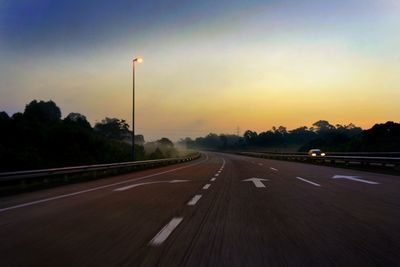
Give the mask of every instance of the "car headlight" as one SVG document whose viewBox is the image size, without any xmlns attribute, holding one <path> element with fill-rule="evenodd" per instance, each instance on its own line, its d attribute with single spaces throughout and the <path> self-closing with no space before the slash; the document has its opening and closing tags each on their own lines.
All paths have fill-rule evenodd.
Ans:
<svg viewBox="0 0 400 267">
<path fill-rule="evenodd" d="M 325 156 L 326 154 L 325 153 L 321 153 L 321 156 Z"/>
<path fill-rule="evenodd" d="M 316 156 L 316 153 L 313 153 L 310 155 L 315 156 Z"/>
</svg>

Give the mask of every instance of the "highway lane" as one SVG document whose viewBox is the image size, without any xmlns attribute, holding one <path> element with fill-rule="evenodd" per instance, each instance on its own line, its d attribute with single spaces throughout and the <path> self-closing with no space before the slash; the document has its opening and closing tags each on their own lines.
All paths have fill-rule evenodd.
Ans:
<svg viewBox="0 0 400 267">
<path fill-rule="evenodd" d="M 297 163 L 278 161 L 215 153 L 207 153 L 200 159 L 189 163 L 151 170 L 95 181 L 1 199 L 0 209 L 64 195 L 70 196 L 0 212 L 0 266 L 116 266 L 330 266 L 400 266 L 400 235 L 398 229 L 400 222 L 400 177 Z M 332 179 L 336 175 L 349 176 L 376 182 L 371 184 L 345 178 Z M 254 181 L 242 181 L 250 178 L 261 178 L 264 187 L 256 187 Z M 76 195 L 70 194 L 87 191 Z"/>
<path fill-rule="evenodd" d="M 221 165 L 222 160 L 217 158 L 203 158 L 193 162 L 126 175 L 70 186 L 66 189 L 60 188 L 46 191 L 44 196 L 37 192 L 5 199 L 6 204 L 14 206 L 43 199 L 47 199 L 110 185 L 159 173 L 164 173 L 137 182 L 120 184 L 81 194 L 5 211 L 0 213 L 0 234 L 2 241 L 0 245 L 0 266 L 62 266 L 87 265 L 108 266 L 122 263 L 128 258 L 146 247 L 150 240 L 166 221 L 186 207 L 186 203 L 198 189 L 202 188 L 203 184 Z M 174 183 L 157 183 L 119 192 L 114 190 L 130 184 L 159 181 L 190 180 L 190 182 Z M 187 168 L 165 173 L 167 171 L 183 167 Z M 1 201 L 3 209 L 7 206 Z"/>
</svg>

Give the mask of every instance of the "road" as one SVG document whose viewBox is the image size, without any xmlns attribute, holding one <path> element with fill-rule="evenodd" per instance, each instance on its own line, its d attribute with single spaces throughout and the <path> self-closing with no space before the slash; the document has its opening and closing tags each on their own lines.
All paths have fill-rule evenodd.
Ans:
<svg viewBox="0 0 400 267">
<path fill-rule="evenodd" d="M 187 163 L 131 173 L 103 179 L 8 197 L 0 199 L 0 266 L 400 266 L 400 177 L 359 171 L 298 163 L 261 159 L 225 154 L 204 152 L 200 159 Z"/>
</svg>

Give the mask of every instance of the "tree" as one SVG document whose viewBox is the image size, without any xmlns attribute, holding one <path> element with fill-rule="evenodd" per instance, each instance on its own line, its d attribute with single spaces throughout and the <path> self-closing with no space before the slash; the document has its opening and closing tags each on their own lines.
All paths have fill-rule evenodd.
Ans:
<svg viewBox="0 0 400 267">
<path fill-rule="evenodd" d="M 360 134 L 362 131 L 363 130 L 359 127 L 358 127 L 352 123 L 348 124 L 350 125 L 343 125 L 337 124 L 336 126 L 336 130 L 341 133 L 349 137 L 351 137 Z"/>
<path fill-rule="evenodd" d="M 141 145 L 139 145 L 135 144 L 135 151 L 134 149 L 135 155 L 135 159 L 140 161 L 141 160 L 145 160 L 145 155 L 146 157 L 144 147 Z"/>
<path fill-rule="evenodd" d="M 196 146 L 196 141 L 190 138 L 191 137 L 187 137 L 183 139 L 179 139 L 178 144 L 184 147 L 186 147 L 186 149 L 194 149 Z"/>
<path fill-rule="evenodd" d="M 158 148 L 156 148 L 156 150 L 150 154 L 149 158 L 152 159 L 159 159 L 164 158 L 164 156 L 160 149 Z"/>
<path fill-rule="evenodd" d="M 314 123 L 313 124 L 315 131 L 319 133 L 327 132 L 327 131 L 335 129 L 335 126 L 331 125 L 328 121 L 324 120 L 320 120 Z"/>
<path fill-rule="evenodd" d="M 96 123 L 94 130 L 98 133 L 106 138 L 110 139 L 119 140 L 125 140 L 130 138 L 130 134 L 129 127 L 125 120 L 121 120 L 116 118 L 109 118 L 107 117 L 104 119 L 99 123 Z"/>
<path fill-rule="evenodd" d="M 34 100 L 27 105 L 26 105 L 24 113 L 24 118 L 28 120 L 28 121 L 35 122 L 45 125 L 53 125 L 59 122 L 60 122 L 61 116 L 61 111 L 52 100 L 46 102 L 42 101 L 36 102 L 38 101 Z"/>
<path fill-rule="evenodd" d="M 6 122 L 10 120 L 10 118 L 6 112 L 2 111 L 1 113 L 0 111 L 0 123 Z"/>
<path fill-rule="evenodd" d="M 362 147 L 364 151 L 400 151 L 400 123 L 396 123 L 392 121 L 389 121 L 383 124 L 375 124 L 371 129 L 363 131 L 361 140 L 362 142 Z"/>
<path fill-rule="evenodd" d="M 276 130 L 275 128 L 275 133 L 283 135 L 287 134 L 287 128 L 283 126 L 279 126 Z"/>
<path fill-rule="evenodd" d="M 170 148 L 174 147 L 174 145 L 172 141 L 167 138 L 164 137 L 156 141 L 158 144 L 166 148 Z"/>
<path fill-rule="evenodd" d="M 84 115 L 77 113 L 70 113 L 61 121 L 61 111 L 53 101 L 45 102 L 35 100 L 26 105 L 24 113 L 15 113 L 10 118 L 6 112 L 0 112 L 0 171 L 9 171 L 82 165 L 107 163 L 128 161 L 132 159 L 131 134 L 125 121 L 113 118 L 107 118 L 98 123 L 95 131 L 91 126 Z M 136 158 L 140 160 L 146 159 L 143 147 L 135 145 Z M 164 152 L 160 150 L 161 154 L 157 150 L 153 157 L 164 157 Z M 175 155 L 170 148 L 169 155 Z"/>
<path fill-rule="evenodd" d="M 220 138 L 221 146 L 223 149 L 227 147 L 228 141 L 228 139 L 226 135 L 220 135 Z"/>
<path fill-rule="evenodd" d="M 0 112 L 0 145 L 4 140 L 10 133 L 10 129 L 9 125 L 11 121 L 11 120 L 7 113 L 5 112 Z"/>
<path fill-rule="evenodd" d="M 145 141 L 145 140 L 143 135 L 135 135 L 135 138 L 134 143 L 139 145 L 142 146 L 144 145 Z"/>
<path fill-rule="evenodd" d="M 87 120 L 85 116 L 79 113 L 73 113 L 73 112 L 69 114 L 68 115 L 64 120 L 66 122 L 72 122 L 77 124 L 85 128 L 91 128 L 90 124 Z"/>
<path fill-rule="evenodd" d="M 243 136 L 246 143 L 250 145 L 253 144 L 255 144 L 258 134 L 257 136 L 257 132 L 248 130 L 246 131 L 245 132 Z"/>
</svg>

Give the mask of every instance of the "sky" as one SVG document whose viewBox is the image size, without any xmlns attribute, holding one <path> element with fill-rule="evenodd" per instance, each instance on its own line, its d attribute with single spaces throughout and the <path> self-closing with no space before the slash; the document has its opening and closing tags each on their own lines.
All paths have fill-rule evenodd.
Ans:
<svg viewBox="0 0 400 267">
<path fill-rule="evenodd" d="M 196 1 L 174 0 L 99 0 L 95 1 L 61 0 L 0 0 L 0 109 L 10 114 L 23 111 L 26 104 L 33 100 L 53 100 L 61 108 L 63 117 L 74 111 L 84 114 L 93 125 L 106 117 L 125 119 L 131 126 L 132 116 L 132 59 L 140 55 L 145 61 L 136 67 L 136 132 L 143 134 L 148 141 L 166 136 L 174 140 L 184 137 L 202 136 L 210 132 L 234 134 L 239 126 L 241 134 L 248 129 L 260 132 L 282 125 L 290 129 L 309 125 L 321 119 L 327 120 L 332 124 L 355 124 L 364 128 L 388 121 L 400 121 L 400 2 L 396 0 L 340 0 L 336 1 L 316 0 L 208 0 Z"/>
</svg>

